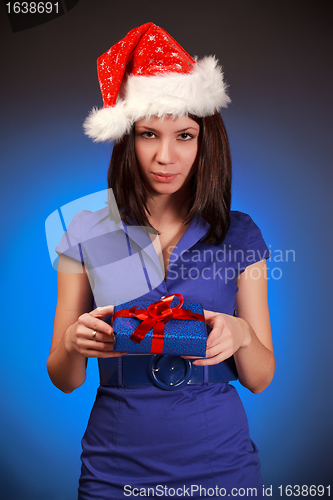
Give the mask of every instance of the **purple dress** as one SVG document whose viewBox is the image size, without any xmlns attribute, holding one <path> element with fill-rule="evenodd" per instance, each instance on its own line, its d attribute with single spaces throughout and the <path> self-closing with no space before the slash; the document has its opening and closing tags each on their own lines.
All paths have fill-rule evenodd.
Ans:
<svg viewBox="0 0 333 500">
<path fill-rule="evenodd" d="M 246 415 L 236 389 L 227 383 L 184 385 L 175 391 L 167 391 L 152 385 L 100 386 L 82 442 L 82 467 L 79 489 L 79 500 L 102 500 L 135 496 L 146 496 L 155 498 L 180 497 L 217 498 L 234 495 L 238 488 L 240 496 L 262 497 L 262 480 L 258 450 L 250 438 Z M 85 263 L 97 306 L 126 302 L 136 298 L 154 300 L 177 292 L 183 294 L 185 302 L 201 302 L 204 309 L 234 315 L 236 311 L 237 277 L 249 265 L 269 257 L 269 252 L 259 229 L 248 215 L 240 212 L 231 212 L 231 224 L 225 240 L 219 245 L 207 245 L 200 242 L 209 227 L 199 218 L 192 221 L 171 255 L 167 279 L 163 280 L 163 269 L 149 237 L 138 228 L 111 221 L 106 207 L 98 212 L 78 212 L 56 250 Z M 109 363 L 116 363 L 114 358 L 99 361 L 101 379 Z"/>
</svg>

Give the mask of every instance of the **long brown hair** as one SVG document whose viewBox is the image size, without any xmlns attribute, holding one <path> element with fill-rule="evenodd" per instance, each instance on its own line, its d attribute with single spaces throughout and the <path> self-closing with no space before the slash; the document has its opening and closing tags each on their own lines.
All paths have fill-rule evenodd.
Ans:
<svg viewBox="0 0 333 500">
<path fill-rule="evenodd" d="M 188 223 L 198 215 L 210 225 L 203 242 L 207 244 L 217 244 L 223 241 L 229 228 L 230 222 L 231 190 L 232 167 L 229 143 L 227 133 L 220 113 L 216 111 L 214 115 L 202 118 L 191 116 L 200 126 L 200 131 L 198 143 L 198 151 L 196 159 L 196 169 L 192 179 L 190 207 L 184 223 Z M 148 218 L 149 213 L 146 204 L 147 192 L 140 174 L 135 153 L 134 140 L 134 126 L 130 133 L 125 135 L 122 139 L 114 144 L 108 174 L 108 188 L 112 189 L 122 220 L 126 222 L 134 221 L 137 225 L 150 226 Z"/>
</svg>

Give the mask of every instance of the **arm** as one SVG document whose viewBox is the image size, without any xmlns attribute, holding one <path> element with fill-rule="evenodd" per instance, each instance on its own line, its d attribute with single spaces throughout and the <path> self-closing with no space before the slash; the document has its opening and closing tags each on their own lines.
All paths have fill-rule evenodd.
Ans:
<svg viewBox="0 0 333 500">
<path fill-rule="evenodd" d="M 82 264 L 62 255 L 59 260 L 58 283 L 58 299 L 55 317 L 52 342 L 49 356 L 47 362 L 47 367 L 50 378 L 54 385 L 64 392 L 69 393 L 83 384 L 86 376 L 86 357 L 108 357 L 122 355 L 113 351 L 113 329 L 101 319 L 113 313 L 113 305 L 91 311 L 93 306 L 93 298 L 87 274 Z M 94 340 L 92 336 L 94 330 L 98 332 Z"/>
<path fill-rule="evenodd" d="M 224 314 L 205 311 L 206 322 L 213 328 L 207 340 L 207 359 L 199 359 L 193 363 L 200 365 L 216 364 L 234 355 L 235 361 L 241 384 L 253 392 L 258 393 L 264 390 L 270 383 L 273 377 L 275 368 L 275 360 L 273 351 L 267 295 L 266 261 L 263 260 L 247 267 L 238 279 L 237 310 L 239 316 L 235 317 Z"/>
<path fill-rule="evenodd" d="M 267 292 L 267 278 L 266 259 L 247 267 L 238 279 L 237 310 L 238 317 L 244 322 L 244 333 L 246 333 L 243 345 L 235 354 L 235 360 L 239 376 L 239 381 L 253 392 L 258 393 L 262 391 L 269 385 L 273 378 L 275 369 L 275 359 L 273 349 Z"/>
</svg>

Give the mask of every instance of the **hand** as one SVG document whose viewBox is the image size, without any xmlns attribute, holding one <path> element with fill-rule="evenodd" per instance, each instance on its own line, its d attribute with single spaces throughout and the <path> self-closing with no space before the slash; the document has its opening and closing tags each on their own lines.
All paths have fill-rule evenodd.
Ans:
<svg viewBox="0 0 333 500">
<path fill-rule="evenodd" d="M 251 327 L 246 321 L 240 318 L 221 313 L 213 313 L 215 312 L 205 310 L 204 313 L 206 322 L 212 329 L 207 340 L 207 344 L 206 357 L 197 359 L 193 364 L 200 366 L 217 364 L 232 356 L 239 348 L 248 345 L 251 341 Z"/>
<path fill-rule="evenodd" d="M 86 358 L 92 357 L 101 358 L 118 357 L 124 355 L 125 353 L 114 352 L 113 347 L 113 328 L 102 319 L 113 314 L 114 307 L 110 305 L 105 307 L 99 307 L 92 311 L 84 314 L 79 317 L 77 322 L 69 327 L 66 333 L 65 348 L 69 352 L 74 349 Z"/>
</svg>

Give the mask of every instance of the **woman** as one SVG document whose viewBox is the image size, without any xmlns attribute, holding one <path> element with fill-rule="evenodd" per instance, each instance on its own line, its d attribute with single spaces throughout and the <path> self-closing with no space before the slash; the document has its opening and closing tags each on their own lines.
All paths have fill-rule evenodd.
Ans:
<svg viewBox="0 0 333 500">
<path fill-rule="evenodd" d="M 87 358 L 98 357 L 101 383 L 82 444 L 83 448 L 79 499 L 106 499 L 130 496 L 192 496 L 216 498 L 227 495 L 253 496 L 262 497 L 262 481 L 257 449 L 249 436 L 246 417 L 235 388 L 227 382 L 238 377 L 241 383 L 254 393 L 263 391 L 272 380 L 275 366 L 267 300 L 266 259 L 269 255 L 259 230 L 248 215 L 230 211 L 231 187 L 231 164 L 227 135 L 218 109 L 228 103 L 221 71 L 213 57 L 196 62 L 165 31 L 150 22 L 133 30 L 98 60 L 99 77 L 104 103 L 103 110 L 94 110 L 85 123 L 86 133 L 96 140 L 115 140 L 107 182 L 120 212 L 120 220 L 113 214 L 112 205 L 95 213 L 83 211 L 76 215 L 57 249 L 60 255 L 58 279 L 59 293 L 48 371 L 54 384 L 66 393 L 84 384 Z M 136 298 L 155 301 L 166 295 L 181 293 L 187 302 L 203 303 L 206 322 L 211 329 L 207 339 L 206 357 L 187 360 L 175 356 L 159 358 L 158 365 L 151 364 L 151 356 L 127 356 L 113 350 L 113 329 L 105 319 L 112 314 L 115 301 L 122 303 L 132 293 Z M 145 248 L 133 229 L 138 226 L 154 228 L 158 234 L 155 256 Z M 147 292 L 134 291 L 136 277 L 145 275 Z M 153 384 L 151 375 L 152 365 L 157 378 Z M 183 377 L 189 366 L 191 378 Z M 130 260 L 122 257 L 127 248 Z"/>
</svg>

